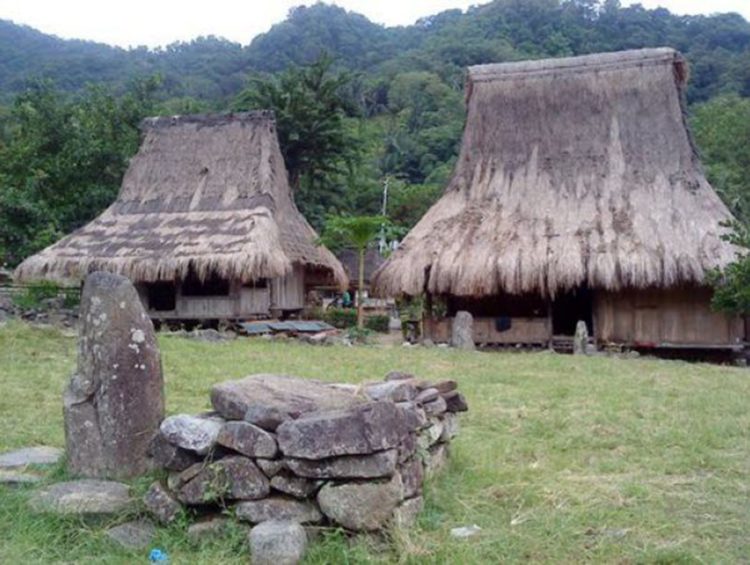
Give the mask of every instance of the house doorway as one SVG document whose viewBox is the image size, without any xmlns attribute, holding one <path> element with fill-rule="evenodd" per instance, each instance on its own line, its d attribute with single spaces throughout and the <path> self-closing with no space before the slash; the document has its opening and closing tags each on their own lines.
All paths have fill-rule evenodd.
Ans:
<svg viewBox="0 0 750 565">
<path fill-rule="evenodd" d="M 558 336 L 574 336 L 577 323 L 580 319 L 586 323 L 589 335 L 593 335 L 594 330 L 593 325 L 593 298 L 592 293 L 588 287 L 578 287 L 564 294 L 557 296 L 552 304 L 552 323 L 553 335 Z"/>
</svg>

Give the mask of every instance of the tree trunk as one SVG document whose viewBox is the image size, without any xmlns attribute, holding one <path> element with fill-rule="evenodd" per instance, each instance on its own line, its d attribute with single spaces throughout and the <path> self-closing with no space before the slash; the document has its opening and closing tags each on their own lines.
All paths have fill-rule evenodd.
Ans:
<svg viewBox="0 0 750 565">
<path fill-rule="evenodd" d="M 364 247 L 359 250 L 358 280 L 357 297 L 357 326 L 360 330 L 364 328 L 363 301 L 362 292 L 363 292 L 364 280 L 365 252 L 366 248 Z"/>
</svg>

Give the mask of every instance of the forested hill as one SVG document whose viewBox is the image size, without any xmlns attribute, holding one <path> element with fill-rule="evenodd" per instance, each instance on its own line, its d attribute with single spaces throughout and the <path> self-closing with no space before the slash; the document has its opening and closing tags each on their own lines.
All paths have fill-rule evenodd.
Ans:
<svg viewBox="0 0 750 565">
<path fill-rule="evenodd" d="M 92 219 L 114 200 L 129 159 L 139 146 L 139 124 L 145 116 L 265 108 L 275 110 L 280 142 L 299 209 L 318 230 L 330 216 L 345 214 L 378 214 L 381 210 L 384 186 L 388 186 L 387 215 L 399 231 L 412 227 L 443 190 L 455 162 L 465 118 L 463 87 L 466 65 L 670 45 L 686 54 L 692 71 L 688 94 L 692 127 L 710 180 L 736 216 L 750 226 L 750 24 L 737 14 L 679 17 L 667 11 L 620 6 L 618 0 L 497 0 L 465 11 L 449 10 L 404 27 L 385 27 L 326 3 L 292 9 L 286 19 L 244 46 L 211 36 L 154 50 L 144 48 L 127 50 L 90 42 L 64 40 L 0 20 L 0 264 L 12 265 Z"/>
<path fill-rule="evenodd" d="M 363 72 L 373 81 L 387 81 L 400 72 L 427 71 L 436 73 L 448 84 L 460 86 L 465 65 L 549 56 L 561 56 L 651 46 L 670 45 L 686 53 L 692 65 L 691 101 L 705 100 L 722 91 L 750 95 L 750 24 L 737 14 L 707 16 L 676 16 L 663 9 L 647 10 L 639 6 L 621 8 L 617 0 L 497 0 L 466 11 L 450 10 L 425 18 L 408 27 L 384 27 L 338 7 L 322 4 L 292 9 L 286 20 L 244 46 L 211 36 L 154 50 L 143 48 L 127 50 L 87 41 L 64 40 L 0 19 L 0 100 L 7 101 L 31 79 L 49 77 L 63 90 L 79 91 L 88 83 L 105 83 L 121 88 L 136 76 L 161 74 L 164 97 L 189 97 L 214 103 L 226 101 L 242 87 L 248 73 L 262 71 L 275 72 L 292 63 L 310 63 L 323 49 L 334 56 L 339 66 Z"/>
</svg>

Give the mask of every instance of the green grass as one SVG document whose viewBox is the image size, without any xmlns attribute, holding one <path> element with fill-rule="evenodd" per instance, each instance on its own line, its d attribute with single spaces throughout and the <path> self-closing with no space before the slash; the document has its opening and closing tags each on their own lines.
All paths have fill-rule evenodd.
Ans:
<svg viewBox="0 0 750 565">
<path fill-rule="evenodd" d="M 208 409 L 208 392 L 212 383 L 257 372 L 278 372 L 334 381 L 356 382 L 380 377 L 396 367 L 428 378 L 455 377 L 470 402 L 447 470 L 427 487 L 427 506 L 415 530 L 391 533 L 391 543 L 385 547 L 366 539 L 352 542 L 336 531 L 315 542 L 308 553 L 308 563 L 401 562 L 405 563 L 594 562 L 643 563 L 708 563 L 747 562 L 750 552 L 750 374 L 747 370 L 672 361 L 583 358 L 542 353 L 467 353 L 442 349 L 410 349 L 398 347 L 319 348 L 291 343 L 244 340 L 215 344 L 164 336 L 161 340 L 169 413 Z M 63 446 L 61 391 L 75 363 L 75 339 L 56 332 L 14 323 L 0 329 L 1 420 L 0 450 L 42 443 Z M 24 510 L 30 489 L 0 489 L 0 563 L 82 562 L 113 563 L 145 562 L 147 552 L 130 553 L 113 547 L 103 535 L 103 529 L 73 521 L 34 516 Z M 183 524 L 161 530 L 155 545 L 169 552 L 173 563 L 247 563 L 242 535 L 195 548 L 186 541 Z M 464 541 L 450 539 L 450 528 L 473 524 L 481 526 L 481 534 Z M 134 488 L 143 490 L 148 481 L 142 480 Z M 53 478 L 61 478 L 65 471 L 58 469 Z"/>
</svg>

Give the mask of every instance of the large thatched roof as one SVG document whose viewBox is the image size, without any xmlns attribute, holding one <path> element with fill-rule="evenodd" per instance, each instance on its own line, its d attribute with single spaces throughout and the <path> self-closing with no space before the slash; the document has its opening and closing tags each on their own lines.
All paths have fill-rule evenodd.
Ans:
<svg viewBox="0 0 750 565">
<path fill-rule="evenodd" d="M 151 118 L 144 121 L 142 145 L 127 169 L 117 201 L 92 222 L 23 262 L 15 272 L 19 279 L 49 278 L 56 279 L 78 278 L 93 270 L 107 270 L 123 274 L 136 281 L 168 280 L 184 277 L 191 268 L 201 277 L 213 272 L 221 276 L 248 280 L 281 276 L 289 272 L 295 262 L 328 270 L 337 284 L 346 285 L 346 276 L 340 263 L 329 250 L 315 244 L 317 235 L 297 209 L 292 199 L 282 155 L 278 145 L 273 114 L 268 111 L 227 115 L 181 116 L 170 118 Z"/>
<path fill-rule="evenodd" d="M 549 60 L 470 67 L 467 85 L 468 116 L 458 162 L 445 193 L 407 236 L 400 248 L 375 275 L 373 284 L 380 294 L 432 292 L 475 296 L 505 293 L 539 292 L 548 296 L 578 285 L 610 289 L 653 286 L 661 287 L 703 281 L 707 270 L 732 260 L 736 250 L 722 240 L 720 223 L 731 218 L 729 212 L 705 179 L 685 122 L 683 91 L 688 74 L 685 61 L 673 49 L 659 48 Z"/>
</svg>

